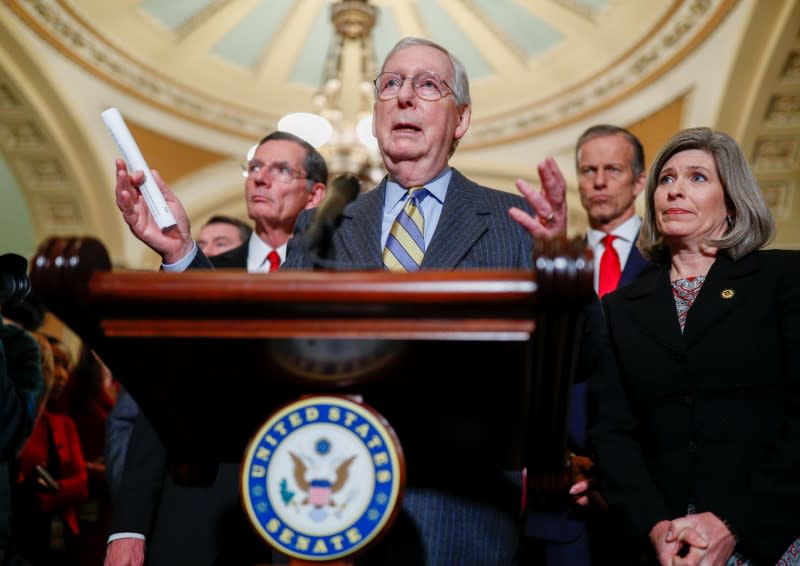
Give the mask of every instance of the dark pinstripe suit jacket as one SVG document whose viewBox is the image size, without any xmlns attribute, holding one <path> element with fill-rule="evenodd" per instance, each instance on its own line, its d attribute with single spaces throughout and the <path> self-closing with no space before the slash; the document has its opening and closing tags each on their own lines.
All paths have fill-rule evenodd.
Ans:
<svg viewBox="0 0 800 566">
<path fill-rule="evenodd" d="M 512 205 L 529 211 L 530 208 L 521 196 L 479 186 L 454 169 L 436 231 L 423 259 L 422 268 L 433 269 L 479 269 L 532 268 L 532 237 L 508 216 L 508 210 Z M 380 239 L 386 184 L 386 178 L 373 190 L 361 195 L 345 209 L 341 225 L 334 234 L 333 253 L 335 260 L 344 265 L 365 268 L 383 269 Z M 309 269 L 313 267 L 313 259 L 307 252 L 302 236 L 290 239 L 287 254 L 287 260 L 281 269 Z M 313 219 L 314 209 L 301 214 L 296 224 L 295 235 L 301 235 Z"/>
</svg>

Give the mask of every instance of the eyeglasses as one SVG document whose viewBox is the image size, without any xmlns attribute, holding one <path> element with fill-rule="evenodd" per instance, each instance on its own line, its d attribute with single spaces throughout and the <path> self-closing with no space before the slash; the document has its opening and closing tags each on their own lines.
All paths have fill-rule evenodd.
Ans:
<svg viewBox="0 0 800 566">
<path fill-rule="evenodd" d="M 266 164 L 259 160 L 254 159 L 241 165 L 243 171 L 242 175 L 247 178 L 259 174 L 265 166 L 268 173 L 271 179 L 284 183 L 290 183 L 294 181 L 306 178 L 303 173 L 292 168 L 285 162 L 273 162 Z"/>
<path fill-rule="evenodd" d="M 425 71 L 420 73 L 413 77 L 407 77 L 395 72 L 385 72 L 380 74 L 374 81 L 377 97 L 381 100 L 390 100 L 397 97 L 406 80 L 410 80 L 414 91 L 419 98 L 429 101 L 435 101 L 440 99 L 452 92 L 452 88 L 436 73 L 429 71 Z"/>
</svg>

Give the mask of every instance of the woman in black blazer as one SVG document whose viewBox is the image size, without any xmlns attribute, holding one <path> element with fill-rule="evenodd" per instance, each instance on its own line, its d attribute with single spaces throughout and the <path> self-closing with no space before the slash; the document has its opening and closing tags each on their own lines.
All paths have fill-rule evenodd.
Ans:
<svg viewBox="0 0 800 566">
<path fill-rule="evenodd" d="M 591 435 L 609 504 L 625 516 L 627 529 L 622 561 L 683 565 L 768 564 L 800 564 L 800 264 L 800 252 L 761 249 L 774 234 L 774 221 L 738 144 L 726 134 L 699 127 L 680 132 L 667 143 L 652 165 L 646 187 L 646 212 L 638 245 L 654 265 L 628 286 L 604 297 L 610 353 L 592 381 L 597 412 Z"/>
</svg>

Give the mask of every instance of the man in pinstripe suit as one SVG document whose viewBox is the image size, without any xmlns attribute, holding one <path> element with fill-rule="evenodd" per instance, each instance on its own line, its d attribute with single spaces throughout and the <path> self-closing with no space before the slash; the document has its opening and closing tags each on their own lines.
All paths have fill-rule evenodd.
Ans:
<svg viewBox="0 0 800 566">
<path fill-rule="evenodd" d="M 537 166 L 543 189 L 538 191 L 521 179 L 515 184 L 525 198 L 478 185 L 447 164 L 470 123 L 471 107 L 467 75 L 461 63 L 444 48 L 426 40 L 405 38 L 390 51 L 376 80 L 374 129 L 388 174 L 376 189 L 363 194 L 344 209 L 342 222 L 332 236 L 330 257 L 337 265 L 384 270 L 384 249 L 397 214 L 404 209 L 412 186 L 427 189 L 419 204 L 424 220 L 424 254 L 417 267 L 424 269 L 531 269 L 533 237 L 548 238 L 566 233 L 566 184 L 555 162 L 549 158 Z M 477 565 L 483 566 L 515 564 L 517 557 L 519 525 L 519 489 L 507 482 L 496 461 L 475 456 L 469 466 L 456 468 L 426 467 L 424 459 L 411 464 L 402 512 L 387 537 L 360 559 L 358 564 Z M 192 267 L 211 267 L 189 237 L 171 238 L 157 230 L 130 178 L 120 170 L 117 179 L 117 203 L 135 234 L 162 255 L 165 264 Z M 282 269 L 310 269 L 316 264 L 302 236 L 314 217 L 305 211 L 299 218 Z M 433 378 L 424 396 L 408 392 L 410 402 L 445 402 Z M 168 195 L 182 235 L 188 235 L 188 221 L 179 203 Z M 442 448 L 456 453 L 453 442 L 469 454 L 470 436 L 465 432 L 460 439 L 449 438 Z M 448 423 L 450 430 L 462 424 L 468 430 L 470 413 L 464 409 L 464 423 Z M 433 435 L 444 434 L 434 423 L 426 428 Z M 421 414 L 412 404 L 407 412 Z"/>
<path fill-rule="evenodd" d="M 426 41 L 408 38 L 399 42 L 387 56 L 376 82 L 374 128 L 389 175 L 373 190 L 364 194 L 344 209 L 342 223 L 333 236 L 332 249 L 337 263 L 382 269 L 391 228 L 411 187 L 424 186 L 428 192 L 419 204 L 424 218 L 424 252 L 419 269 L 446 269 L 532 268 L 532 237 L 551 237 L 566 231 L 565 183 L 556 165 L 550 158 L 538 166 L 543 189 L 539 194 L 521 179 L 516 185 L 526 198 L 479 186 L 448 165 L 448 161 L 469 125 L 471 110 L 467 77 L 460 63 L 442 47 Z M 475 462 L 468 468 L 432 465 L 409 459 L 409 482 L 403 501 L 403 512 L 391 531 L 366 561 L 371 564 L 502 565 L 516 562 L 519 507 L 519 494 L 506 483 L 493 462 Z M 302 234 L 314 215 L 301 212 L 289 248 L 287 269 L 306 269 L 313 266 L 313 258 L 304 251 Z M 414 414 L 436 414 L 436 406 L 448 394 L 433 383 L 420 395 L 408 392 L 408 407 L 414 406 Z M 458 454 L 451 446 L 463 441 L 465 451 L 472 440 L 437 437 L 436 426 L 430 426 L 430 443 Z M 411 416 L 394 415 L 390 419 L 399 433 Z M 446 429 L 469 430 L 450 421 Z M 419 407 L 429 401 L 430 412 Z"/>
</svg>

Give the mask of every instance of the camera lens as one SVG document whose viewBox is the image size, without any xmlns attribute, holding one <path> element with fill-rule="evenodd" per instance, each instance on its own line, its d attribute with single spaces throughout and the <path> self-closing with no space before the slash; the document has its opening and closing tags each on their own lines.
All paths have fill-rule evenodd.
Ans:
<svg viewBox="0 0 800 566">
<path fill-rule="evenodd" d="M 17 301 L 26 297 L 30 292 L 31 288 L 30 281 L 27 275 L 27 260 L 18 254 L 8 254 L 0 255 L 0 305 Z"/>
</svg>

